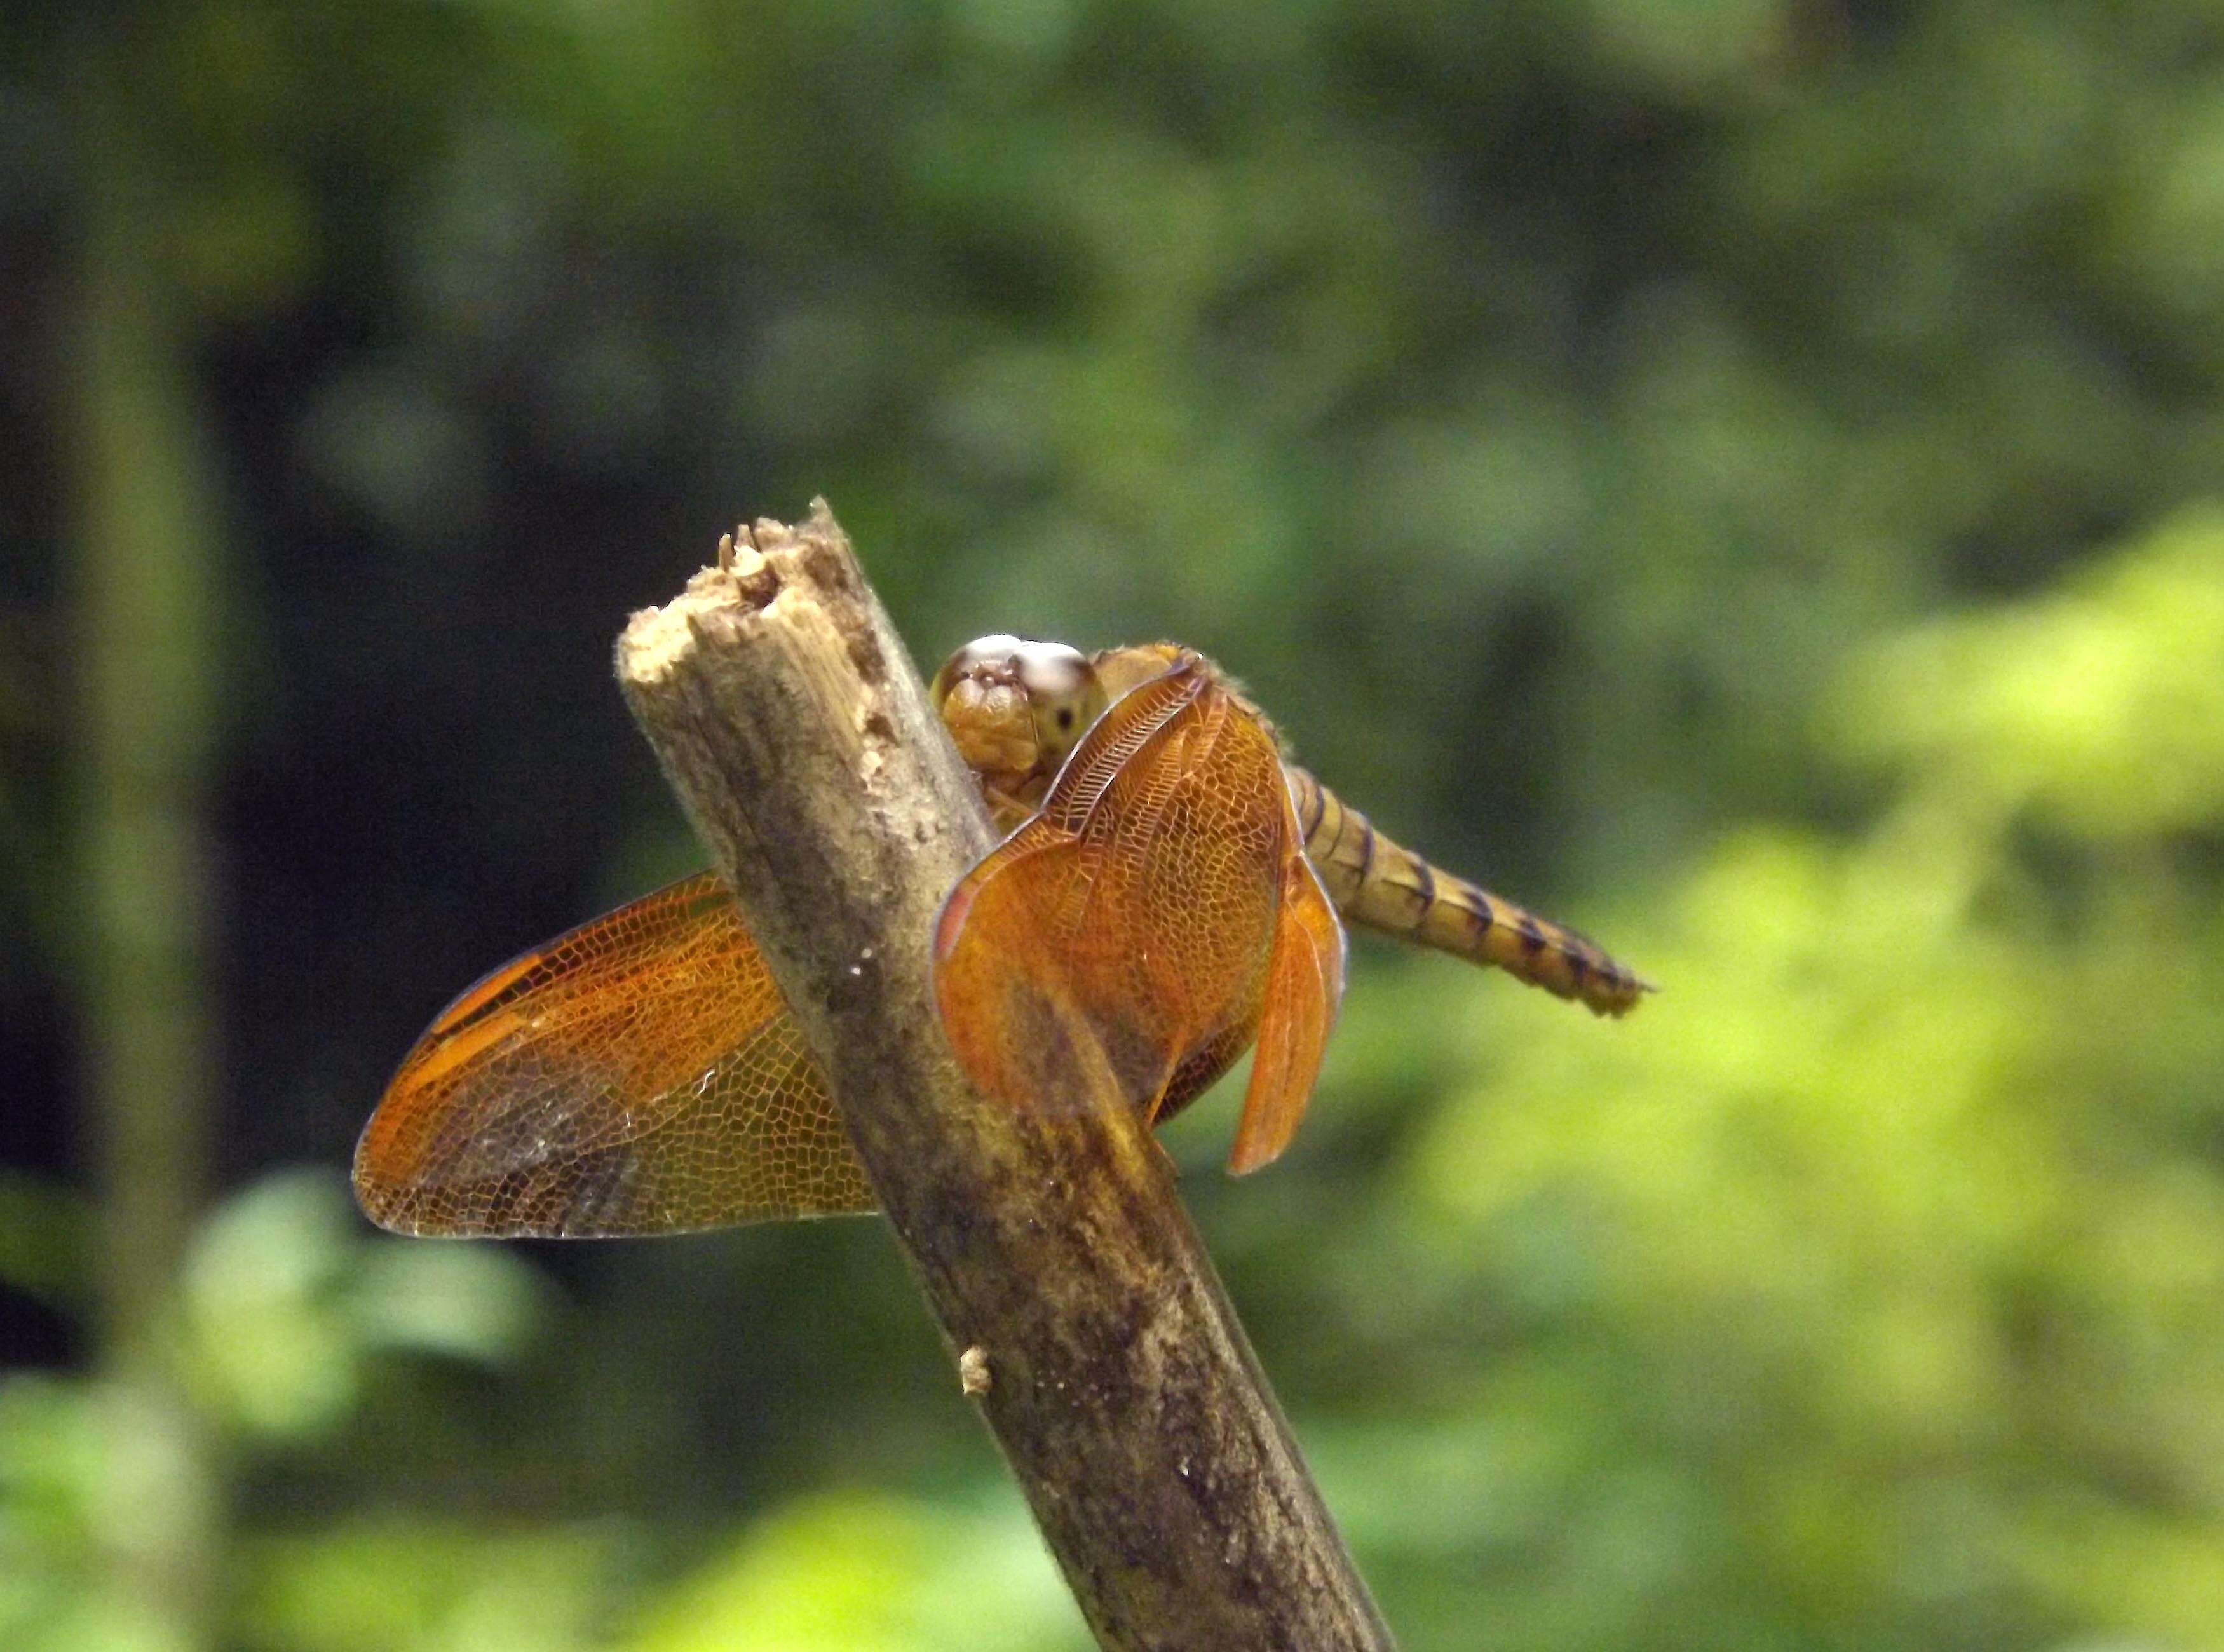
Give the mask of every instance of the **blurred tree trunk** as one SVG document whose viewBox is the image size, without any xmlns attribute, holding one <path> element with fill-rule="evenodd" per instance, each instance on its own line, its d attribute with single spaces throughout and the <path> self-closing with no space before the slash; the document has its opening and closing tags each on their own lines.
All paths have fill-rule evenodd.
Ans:
<svg viewBox="0 0 2224 1652">
<path fill-rule="evenodd" d="M 117 1605 L 162 1646 L 209 1646 L 218 1501 L 212 1452 L 178 1368 L 175 1310 L 176 1275 L 204 1196 L 215 1078 L 208 951 L 210 874 L 206 819 L 212 748 L 215 532 L 208 472 L 180 337 L 177 295 L 158 253 L 167 202 L 123 81 L 87 53 L 71 90 L 79 161 L 78 311 L 65 376 L 71 394 L 79 720 L 74 747 L 86 943 L 79 963 L 85 1089 L 102 1215 L 96 1273 L 111 1404 L 108 1542 L 116 1564 Z"/>
</svg>

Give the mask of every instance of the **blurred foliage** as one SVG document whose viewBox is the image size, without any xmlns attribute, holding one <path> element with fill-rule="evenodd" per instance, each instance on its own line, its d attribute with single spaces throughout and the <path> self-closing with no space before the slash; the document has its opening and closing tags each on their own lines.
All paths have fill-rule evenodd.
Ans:
<svg viewBox="0 0 2224 1652">
<path fill-rule="evenodd" d="M 1208 1104 L 1170 1132 L 1203 1223 L 1385 1611 L 1411 1649 L 2205 1649 L 2224 1637 L 2224 17 L 2188 0 L 2099 8 L 1795 0 L 1516 0 L 1502 4 L 1013 0 L 615 7 L 455 0 L 158 0 L 22 14 L 0 28 L 0 441 L 22 474 L 0 497 L 0 1645 L 40 1652 L 1052 1648 L 1085 1641 L 879 1232 L 860 1222 L 623 1247 L 443 1247 L 370 1237 L 345 1208 L 339 1166 L 385 1069 L 445 995 L 505 955 L 695 858 L 602 673 L 622 612 L 668 594 L 730 516 L 831 497 L 924 663 L 978 632 L 1192 641 L 1244 676 L 1319 772 L 1402 839 L 1596 933 L 1665 987 L 1638 1018 L 1610 1027 L 1451 964 L 1364 948 L 1311 1122 L 1285 1163 L 1239 1187 L 1216 1176 L 1228 1110 Z M 105 1357 L 92 1118 L 186 1094 L 111 1094 L 82 994 L 90 917 L 79 729 L 86 522 L 153 498 L 132 453 L 161 456 L 220 576 L 172 595 L 205 653 L 162 693 L 208 709 L 205 804 L 221 866 L 205 911 L 221 1113 L 200 1124 L 227 1189 L 176 1257 L 158 1351 L 170 1403 Z M 164 404 L 82 406 L 118 261 L 167 358 Z M 214 1592 L 167 1592 L 145 1559 L 212 1551 Z"/>
</svg>

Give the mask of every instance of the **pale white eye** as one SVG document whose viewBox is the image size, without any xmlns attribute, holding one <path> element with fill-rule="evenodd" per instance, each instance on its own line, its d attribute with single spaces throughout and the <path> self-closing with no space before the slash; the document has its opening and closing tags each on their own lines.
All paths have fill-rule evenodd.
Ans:
<svg viewBox="0 0 2224 1652">
<path fill-rule="evenodd" d="M 930 684 L 930 699 L 938 710 L 942 709 L 954 686 L 961 681 L 979 677 L 992 677 L 1008 669 L 1011 662 L 1027 646 L 1016 637 L 1002 634 L 993 634 L 974 640 L 954 652 L 942 665 Z"/>
<path fill-rule="evenodd" d="M 976 639 L 963 646 L 951 658 L 951 665 L 959 669 L 1005 662 L 1019 655 L 1030 646 L 1020 639 L 1008 634 L 995 634 Z"/>
<path fill-rule="evenodd" d="M 1014 660 L 1018 684 L 1031 697 L 1062 698 L 1078 695 L 1094 673 L 1086 656 L 1069 646 L 1050 643 L 1030 643 L 1019 646 Z"/>
<path fill-rule="evenodd" d="M 1015 673 L 1031 709 L 1040 760 L 1052 767 L 1063 762 L 1105 707 L 1105 696 L 1092 663 L 1084 654 L 1061 644 L 1030 644 L 1014 661 Z"/>
</svg>

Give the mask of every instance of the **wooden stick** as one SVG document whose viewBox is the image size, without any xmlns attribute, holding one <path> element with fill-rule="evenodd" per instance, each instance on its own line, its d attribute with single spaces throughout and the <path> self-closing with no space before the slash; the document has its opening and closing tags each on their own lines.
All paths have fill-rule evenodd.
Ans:
<svg viewBox="0 0 2224 1652">
<path fill-rule="evenodd" d="M 1107 1079 L 1098 1050 L 1077 1050 L 1072 1094 L 1027 1113 L 982 1098 L 957 1069 L 932 1004 L 929 939 L 944 895 L 995 841 L 976 787 L 944 733 L 899 639 L 822 501 L 796 528 L 766 520 L 737 536 L 673 604 L 635 615 L 616 648 L 621 688 L 829 1074 L 854 1143 L 951 1350 L 1091 1628 L 1105 1648 L 1341 1650 L 1393 1644 L 1314 1489 L 1242 1328 L 1174 1192 L 1165 1157 L 1130 1113 L 1088 1105 Z"/>
</svg>

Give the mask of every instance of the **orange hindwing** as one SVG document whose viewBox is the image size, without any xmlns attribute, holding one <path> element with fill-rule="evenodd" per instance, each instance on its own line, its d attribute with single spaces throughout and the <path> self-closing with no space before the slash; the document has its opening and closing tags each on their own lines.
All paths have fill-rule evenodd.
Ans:
<svg viewBox="0 0 2224 1652">
<path fill-rule="evenodd" d="M 722 884 L 702 873 L 630 903 L 510 962 L 458 998 L 428 1029 L 399 1069 L 359 1143 L 354 1168 L 357 1198 L 372 1220 L 395 1231 L 425 1235 L 581 1237 L 683 1232 L 780 1217 L 870 1211 L 874 1203 L 825 1082 Z"/>
</svg>

